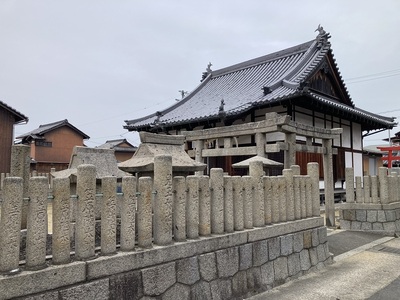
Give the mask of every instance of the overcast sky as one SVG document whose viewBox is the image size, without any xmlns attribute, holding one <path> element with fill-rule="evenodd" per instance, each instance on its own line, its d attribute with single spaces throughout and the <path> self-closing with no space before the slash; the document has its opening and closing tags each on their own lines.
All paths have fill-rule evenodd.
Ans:
<svg viewBox="0 0 400 300">
<path fill-rule="evenodd" d="M 213 0 L 191 1 L 170 0 L 166 1 L 82 0 L 0 0 L 0 100 L 26 115 L 30 122 L 15 127 L 16 136 L 31 131 L 40 125 L 65 119 L 91 137 L 85 144 L 94 147 L 113 139 L 126 138 L 135 145 L 139 144 L 138 136 L 124 129 L 125 120 L 138 118 L 170 106 L 180 97 L 179 90 L 191 91 L 198 85 L 209 61 L 214 70 L 277 51 L 314 39 L 317 34 L 315 30 L 320 23 L 330 35 L 333 53 L 353 101 L 359 108 L 400 119 L 399 82 L 400 76 L 400 16 L 400 0 L 321 1 Z M 365 144 L 378 144 L 389 135 L 385 132 L 366 138 Z M 391 133 L 400 131 L 398 126 Z"/>
</svg>

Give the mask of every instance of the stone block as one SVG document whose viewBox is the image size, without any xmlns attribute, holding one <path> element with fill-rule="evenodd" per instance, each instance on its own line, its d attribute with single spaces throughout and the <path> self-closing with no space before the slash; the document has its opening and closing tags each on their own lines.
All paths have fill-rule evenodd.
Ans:
<svg viewBox="0 0 400 300">
<path fill-rule="evenodd" d="M 395 222 L 387 222 L 383 223 L 384 232 L 385 231 L 389 233 L 394 233 L 396 231 L 396 227 Z"/>
<path fill-rule="evenodd" d="M 191 288 L 190 299 L 196 299 L 200 300 L 205 299 L 212 299 L 210 283 L 202 281 L 197 282 L 199 283 L 194 284 Z"/>
<path fill-rule="evenodd" d="M 240 246 L 239 247 L 239 270 L 244 270 L 248 269 L 253 266 L 253 245 L 254 244 L 251 243 Z"/>
<path fill-rule="evenodd" d="M 289 254 L 287 262 L 288 266 L 288 274 L 289 276 L 293 276 L 297 275 L 300 271 L 301 270 L 300 261 L 300 254 L 298 253 L 294 253 L 290 255 Z"/>
<path fill-rule="evenodd" d="M 175 284 L 176 280 L 175 262 L 164 264 L 153 267 L 148 268 L 141 270 L 143 283 L 144 294 L 150 296 L 155 296 L 160 295 L 173 285 Z"/>
<path fill-rule="evenodd" d="M 59 296 L 58 291 L 50 291 L 52 292 L 48 292 L 38 295 L 30 296 L 22 298 L 25 300 L 59 300 Z"/>
<path fill-rule="evenodd" d="M 293 251 L 295 252 L 299 252 L 304 249 L 304 241 L 303 232 L 296 232 L 298 233 L 294 233 L 293 238 Z M 308 232 L 310 232 L 309 230 Z"/>
<path fill-rule="evenodd" d="M 315 249 L 314 247 L 309 249 L 310 259 L 312 266 L 316 266 L 319 262 L 317 254 L 317 252 L 316 247 Z"/>
<path fill-rule="evenodd" d="M 284 282 L 284 281 L 288 276 L 288 266 L 287 257 L 280 257 L 273 261 L 274 265 L 274 276 L 275 282 L 277 282 L 279 284 Z"/>
<path fill-rule="evenodd" d="M 384 230 L 383 225 L 384 224 L 380 223 L 376 222 L 377 223 L 373 223 L 372 226 L 372 230 L 375 231 L 382 231 Z"/>
<path fill-rule="evenodd" d="M 255 267 L 250 269 L 249 269 L 245 272 L 247 272 L 247 283 L 248 289 L 253 291 L 256 290 L 260 289 L 262 286 L 262 280 L 261 271 L 260 267 Z"/>
<path fill-rule="evenodd" d="M 311 248 L 312 246 L 312 240 L 311 231 L 308 230 L 303 233 L 303 248 L 306 249 Z M 296 240 L 296 235 L 298 234 L 295 234 L 294 243 Z M 295 251 L 296 253 L 296 250 Z"/>
<path fill-rule="evenodd" d="M 268 261 L 269 256 L 268 255 L 268 240 L 264 240 L 262 241 L 258 241 L 253 243 L 253 265 L 256 266 L 260 266 Z"/>
<path fill-rule="evenodd" d="M 352 221 L 351 224 L 351 228 L 349 229 L 354 230 L 361 230 L 361 222 L 357 221 Z"/>
<path fill-rule="evenodd" d="M 315 247 L 319 245 L 320 244 L 319 242 L 318 229 L 314 229 L 311 231 L 312 241 L 312 246 Z"/>
<path fill-rule="evenodd" d="M 212 298 L 210 299 L 230 299 L 232 295 L 232 284 L 230 279 L 219 279 L 212 281 L 210 284 L 211 290 L 211 294 Z"/>
<path fill-rule="evenodd" d="M 217 251 L 216 253 L 217 263 L 218 277 L 221 278 L 227 277 L 231 277 L 237 273 L 239 269 L 239 252 L 238 247 L 233 247 L 226 249 Z"/>
<path fill-rule="evenodd" d="M 341 220 L 340 221 L 340 228 L 345 230 L 349 230 L 351 227 L 351 222 L 353 221 Z"/>
<path fill-rule="evenodd" d="M 270 239 L 268 241 L 269 259 L 272 260 L 273 260 L 280 256 L 280 238 L 278 237 Z"/>
<path fill-rule="evenodd" d="M 325 252 L 325 260 L 331 256 L 331 253 L 329 251 L 329 247 L 328 242 L 324 243 L 323 245 Z"/>
<path fill-rule="evenodd" d="M 327 240 L 327 228 L 325 227 L 320 227 L 322 228 L 318 228 L 318 232 L 319 242 L 321 244 L 325 243 Z"/>
<path fill-rule="evenodd" d="M 389 222 L 394 222 L 396 219 L 396 212 L 393 210 L 387 210 L 389 211 L 385 211 L 386 216 L 386 220 Z"/>
<path fill-rule="evenodd" d="M 309 250 L 307 249 L 305 249 L 300 252 L 300 269 L 303 271 L 308 271 L 311 267 L 311 263 L 310 259 Z"/>
<path fill-rule="evenodd" d="M 343 211 L 343 219 L 345 220 L 352 221 L 356 220 L 356 214 L 355 210 L 351 209 L 346 209 L 344 210 Z"/>
<path fill-rule="evenodd" d="M 287 256 L 293 253 L 293 234 L 288 234 L 290 235 L 287 235 L 280 237 L 281 241 L 281 255 Z"/>
<path fill-rule="evenodd" d="M 365 210 L 356 210 L 356 221 L 365 222 L 367 219 L 367 211 Z"/>
<path fill-rule="evenodd" d="M 372 230 L 372 223 L 368 222 L 362 222 L 361 225 L 361 230 L 366 231 Z"/>
<path fill-rule="evenodd" d="M 189 299 L 187 300 L 191 299 L 190 296 L 190 287 L 179 283 L 177 283 L 169 289 L 163 294 L 162 299 L 165 300 L 169 300 L 182 299 L 182 300 Z"/>
<path fill-rule="evenodd" d="M 103 279 L 87 283 L 74 286 L 70 288 L 59 291 L 60 299 L 66 299 L 70 300 L 91 299 L 102 300 L 100 299 L 109 300 L 109 278 Z"/>
<path fill-rule="evenodd" d="M 181 259 L 176 262 L 177 282 L 189 285 L 191 285 L 200 280 L 199 266 L 197 257 L 190 257 L 192 258 Z"/>
<path fill-rule="evenodd" d="M 267 263 L 261 266 L 260 268 L 261 274 L 261 278 L 263 286 L 270 285 L 272 285 L 273 284 L 275 279 L 274 274 L 274 263 L 272 262 L 267 262 Z"/>
<path fill-rule="evenodd" d="M 372 223 L 377 221 L 377 211 L 375 210 L 367 210 L 367 222 L 368 222 Z"/>
<path fill-rule="evenodd" d="M 326 257 L 326 254 L 325 249 L 323 244 L 321 244 L 316 247 L 318 261 L 321 262 L 325 261 Z"/>
<path fill-rule="evenodd" d="M 215 253 L 206 253 L 208 254 L 200 255 L 198 258 L 201 278 L 206 281 L 209 282 L 217 278 L 218 273 L 217 272 L 216 260 Z"/>
<path fill-rule="evenodd" d="M 248 292 L 247 279 L 247 272 L 245 271 L 240 271 L 232 277 L 232 290 L 233 296 L 239 296 L 243 295 Z"/>
<path fill-rule="evenodd" d="M 143 295 L 143 289 L 140 271 L 133 271 L 131 272 L 123 273 L 111 276 L 110 279 L 110 300 L 129 299 L 135 300 L 140 299 Z"/>
<path fill-rule="evenodd" d="M 399 219 L 395 221 L 396 231 L 400 231 L 400 220 Z"/>
<path fill-rule="evenodd" d="M 386 215 L 384 210 L 380 210 L 378 211 L 377 212 L 377 221 L 380 222 L 386 222 Z"/>
</svg>

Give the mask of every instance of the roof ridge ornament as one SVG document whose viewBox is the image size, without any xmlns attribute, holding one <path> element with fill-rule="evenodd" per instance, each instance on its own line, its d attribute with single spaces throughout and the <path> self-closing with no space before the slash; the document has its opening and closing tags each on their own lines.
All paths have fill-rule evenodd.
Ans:
<svg viewBox="0 0 400 300">
<path fill-rule="evenodd" d="M 209 62 L 206 69 L 206 70 L 207 71 L 202 73 L 202 77 L 201 82 L 212 72 L 211 65 L 212 67 L 212 63 L 210 62 Z"/>
<path fill-rule="evenodd" d="M 330 34 L 325 31 L 321 25 L 320 23 L 317 28 L 314 32 L 318 31 L 319 32 L 316 38 L 317 44 L 317 48 L 323 48 L 321 47 L 327 44 L 329 38 L 331 37 Z"/>
</svg>

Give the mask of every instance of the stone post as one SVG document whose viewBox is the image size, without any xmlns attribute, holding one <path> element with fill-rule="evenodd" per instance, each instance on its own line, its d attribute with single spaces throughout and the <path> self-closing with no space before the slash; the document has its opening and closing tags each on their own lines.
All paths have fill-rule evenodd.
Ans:
<svg viewBox="0 0 400 300">
<path fill-rule="evenodd" d="M 219 234 L 224 234 L 224 206 L 223 175 L 223 169 L 219 168 L 214 168 L 210 170 L 210 176 L 211 198 L 211 227 L 212 233 Z"/>
<path fill-rule="evenodd" d="M 108 255 L 115 254 L 116 250 L 116 196 L 117 178 L 114 176 L 107 176 L 102 178 L 102 189 L 103 195 L 101 211 L 101 255 Z"/>
<path fill-rule="evenodd" d="M 186 180 L 188 193 L 187 194 L 188 198 L 186 204 L 186 219 L 187 237 L 190 239 L 197 239 L 199 236 L 199 177 L 195 176 L 187 176 Z"/>
<path fill-rule="evenodd" d="M 224 205 L 224 223 L 225 232 L 230 233 L 234 232 L 234 219 L 233 198 L 233 180 L 231 176 L 224 176 L 224 200 L 225 198 Z"/>
<path fill-rule="evenodd" d="M 94 165 L 84 164 L 77 167 L 77 194 L 78 198 L 77 200 L 76 215 L 75 248 L 76 258 L 79 260 L 87 260 L 95 258 L 95 205 L 96 183 L 96 169 Z"/>
<path fill-rule="evenodd" d="M 4 180 L 6 177 L 5 178 L 5 173 L 1 173 L 0 176 L 0 190 L 3 190 L 4 188 Z"/>
<path fill-rule="evenodd" d="M 312 184 L 311 177 L 308 175 L 306 175 L 305 178 L 305 190 L 306 208 L 306 217 L 312 217 L 313 215 L 313 205 L 312 188 Z"/>
<path fill-rule="evenodd" d="M 46 267 L 46 253 L 47 231 L 48 226 L 47 219 L 47 206 L 48 184 L 47 178 L 41 176 L 39 177 L 31 177 L 29 184 L 29 190 L 30 200 L 28 212 L 27 225 L 26 250 L 26 268 L 30 270 L 38 270 Z"/>
<path fill-rule="evenodd" d="M 272 198 L 271 207 L 271 219 L 272 223 L 278 223 L 280 220 L 280 216 L 279 212 L 280 206 L 280 196 L 279 194 L 280 190 L 279 181 L 278 177 L 274 176 L 275 177 L 271 177 L 272 193 L 272 195 L 271 200 Z"/>
<path fill-rule="evenodd" d="M 354 169 L 352 168 L 347 168 L 345 169 L 346 195 L 346 203 L 354 203 Z"/>
<path fill-rule="evenodd" d="M 287 194 L 286 183 L 286 179 L 283 177 L 285 176 L 278 176 L 279 188 L 279 221 L 282 222 L 286 222 L 287 220 L 287 200 L 286 198 Z"/>
<path fill-rule="evenodd" d="M 364 203 L 371 203 L 371 198 L 370 193 L 371 191 L 370 176 L 365 176 L 363 177 L 364 193 Z"/>
<path fill-rule="evenodd" d="M 291 167 L 289 166 L 295 165 L 296 161 L 296 134 L 294 133 L 285 133 L 285 141 L 287 145 L 287 150 L 284 151 L 284 168 L 287 169 Z"/>
<path fill-rule="evenodd" d="M 53 181 L 53 192 L 54 198 L 52 204 L 52 260 L 53 264 L 65 264 L 70 262 L 70 178 L 55 178 Z"/>
<path fill-rule="evenodd" d="M 376 204 L 379 203 L 378 188 L 378 177 L 376 176 L 370 176 L 371 186 L 371 202 Z M 347 195 L 346 196 L 347 198 Z"/>
<path fill-rule="evenodd" d="M 233 183 L 233 200 L 234 222 L 234 230 L 235 230 L 239 231 L 244 229 L 243 201 L 243 182 L 241 177 L 239 176 L 234 176 L 232 177 Z"/>
<path fill-rule="evenodd" d="M 301 176 L 300 179 L 300 199 L 301 215 L 301 219 L 306 218 L 307 213 L 306 198 L 306 178 L 303 176 Z"/>
<path fill-rule="evenodd" d="M 264 174 L 262 161 L 251 161 L 249 165 L 249 174 L 252 178 L 253 182 L 252 186 L 254 187 L 253 210 L 253 225 L 256 227 L 260 227 L 265 225 L 264 206 L 264 185 L 263 178 Z"/>
<path fill-rule="evenodd" d="M 202 150 L 204 149 L 204 140 L 198 140 L 193 142 L 195 149 L 195 161 L 198 162 L 203 163 L 204 161 L 202 154 Z M 204 174 L 204 171 L 196 171 L 195 175 L 200 176 Z"/>
<path fill-rule="evenodd" d="M 363 196 L 362 183 L 360 175 L 355 177 L 356 187 L 356 202 L 359 203 L 363 203 L 364 201 Z"/>
<path fill-rule="evenodd" d="M 255 137 L 257 155 L 261 157 L 265 157 L 266 156 L 265 153 L 266 137 L 265 133 L 256 132 Z"/>
<path fill-rule="evenodd" d="M 157 245 L 167 245 L 172 243 L 172 156 L 168 155 L 156 155 L 154 158 L 154 190 L 155 194 L 154 199 L 154 243 Z"/>
<path fill-rule="evenodd" d="M 389 203 L 391 203 L 395 202 L 396 195 L 397 189 L 397 185 L 396 187 L 397 181 L 397 175 L 396 173 L 392 173 L 387 177 L 388 183 L 388 193 Z"/>
<path fill-rule="evenodd" d="M 200 176 L 199 183 L 199 234 L 203 236 L 209 236 L 211 233 L 211 205 L 210 184 L 208 176 Z"/>
<path fill-rule="evenodd" d="M 300 166 L 298 165 L 291 165 L 290 168 L 291 169 L 293 170 L 293 175 L 300 175 Z"/>
<path fill-rule="evenodd" d="M 379 167 L 378 174 L 379 184 L 380 202 L 381 204 L 385 204 L 389 203 L 388 183 L 387 172 L 388 172 L 386 167 Z"/>
<path fill-rule="evenodd" d="M 124 176 L 122 179 L 122 189 L 123 195 L 121 205 L 121 212 L 120 247 L 120 251 L 130 251 L 134 250 L 135 246 L 136 226 L 136 206 L 137 202 L 136 195 L 136 177 L 132 176 Z"/>
<path fill-rule="evenodd" d="M 300 180 L 301 176 L 299 175 L 294 175 L 293 178 L 294 196 L 294 202 L 295 216 L 295 220 L 300 220 L 301 218 L 301 195 Z"/>
<path fill-rule="evenodd" d="M 293 178 L 293 170 L 291 169 L 284 169 L 283 171 L 283 175 L 285 179 L 287 188 L 286 191 L 286 197 L 287 201 L 286 201 L 287 221 L 291 221 L 295 220 L 294 199 Z"/>
<path fill-rule="evenodd" d="M 187 197 L 186 186 L 186 182 L 185 177 L 181 176 L 175 176 L 173 179 L 173 219 L 174 237 L 174 241 L 181 242 L 186 240 L 186 205 Z"/>
<path fill-rule="evenodd" d="M 331 227 L 335 227 L 335 217 L 334 194 L 333 170 L 332 151 L 332 139 L 322 139 L 322 145 L 325 149 L 326 152 L 323 154 L 324 178 L 325 205 L 326 226 Z"/>
<path fill-rule="evenodd" d="M 253 181 L 252 177 L 250 176 L 244 176 L 242 177 L 244 189 L 243 211 L 244 219 L 244 225 L 245 229 L 249 229 L 253 228 L 253 204 L 254 190 L 252 185 Z"/>
<path fill-rule="evenodd" d="M 319 183 L 319 164 L 315 162 L 312 162 L 307 164 L 307 174 L 310 176 L 311 180 L 311 184 L 312 204 L 312 216 L 317 217 L 315 216 L 320 216 L 320 204 Z"/>
<path fill-rule="evenodd" d="M 31 160 L 30 155 L 30 146 L 24 145 L 13 145 L 11 151 L 11 160 L 10 177 L 21 177 L 23 180 L 23 198 L 21 224 L 21 228 L 25 229 L 27 225 L 28 200 L 29 194 L 30 163 Z"/>
<path fill-rule="evenodd" d="M 137 225 L 138 227 L 138 246 L 142 248 L 152 248 L 152 200 L 153 196 L 152 191 L 152 181 L 151 177 L 140 177 L 138 183 L 138 189 L 139 193 L 137 206 L 138 212 L 137 211 L 138 221 Z"/>
<path fill-rule="evenodd" d="M 9 177 L 4 179 L 3 186 L 3 201 L 1 206 L 0 231 L 0 273 L 15 273 L 19 271 L 20 238 L 21 221 L 23 194 L 23 179 L 19 177 Z"/>
<path fill-rule="evenodd" d="M 265 220 L 265 224 L 271 224 L 272 222 L 272 197 L 273 193 L 272 188 L 272 182 L 271 178 L 273 177 L 267 177 L 267 176 L 263 178 L 264 182 L 264 188 L 265 188 L 264 192 L 264 196 Z"/>
</svg>

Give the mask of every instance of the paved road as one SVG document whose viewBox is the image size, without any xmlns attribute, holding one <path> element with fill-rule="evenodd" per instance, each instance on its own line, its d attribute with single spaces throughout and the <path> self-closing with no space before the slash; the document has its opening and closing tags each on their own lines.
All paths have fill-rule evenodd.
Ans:
<svg viewBox="0 0 400 300">
<path fill-rule="evenodd" d="M 335 263 L 320 271 L 312 273 L 250 298 L 252 300 L 270 299 L 323 300 L 355 300 L 359 299 L 380 300 L 400 300 L 400 239 L 361 232 L 352 232 L 337 231 L 329 233 L 328 238 L 330 251 L 335 255 Z"/>
</svg>

